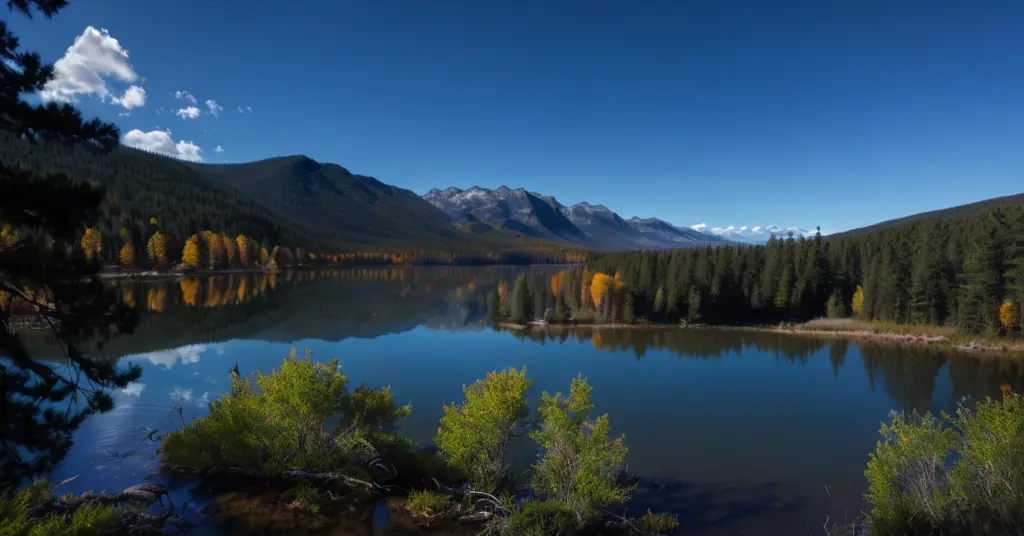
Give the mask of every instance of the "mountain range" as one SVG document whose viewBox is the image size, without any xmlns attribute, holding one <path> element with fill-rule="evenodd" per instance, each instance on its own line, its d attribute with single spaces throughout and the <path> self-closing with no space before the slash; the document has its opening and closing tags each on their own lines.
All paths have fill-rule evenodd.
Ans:
<svg viewBox="0 0 1024 536">
<path fill-rule="evenodd" d="M 582 202 L 569 206 L 559 203 L 554 197 L 528 191 L 522 188 L 512 189 L 505 186 L 493 189 L 474 186 L 467 189 L 451 188 L 430 190 L 423 198 L 454 220 L 472 226 L 486 226 L 513 231 L 527 235 L 603 250 L 662 249 L 726 243 L 729 239 L 689 228 L 676 226 L 656 218 L 636 218 L 624 219 L 603 205 Z"/>
<path fill-rule="evenodd" d="M 116 256 L 119 232 L 127 228 L 136 243 L 144 244 L 153 231 L 153 221 L 158 221 L 159 229 L 170 236 L 172 249 L 179 248 L 187 237 L 205 228 L 231 236 L 239 232 L 270 245 L 282 244 L 323 252 L 370 251 L 437 251 L 451 263 L 453 253 L 498 262 L 554 262 L 568 251 L 658 249 L 734 243 L 762 243 L 772 236 L 812 236 L 815 231 L 769 226 L 710 228 L 702 223 L 689 227 L 677 226 L 657 218 L 623 218 L 605 206 L 583 202 L 568 206 L 549 196 L 519 188 L 459 188 L 433 189 L 423 196 L 367 176 L 355 174 L 338 165 L 318 162 L 305 156 L 286 156 L 247 163 L 218 165 L 191 163 L 122 146 L 110 154 L 99 154 L 82 147 L 53 144 L 32 144 L 8 134 L 0 134 L 0 162 L 42 173 L 65 173 L 75 178 L 107 187 L 108 205 L 100 225 L 106 245 L 102 250 Z M 1024 203 L 1024 193 L 906 217 L 842 233 L 838 236 L 873 232 L 922 220 L 937 219 L 955 221 L 972 217 L 998 206 Z"/>
</svg>

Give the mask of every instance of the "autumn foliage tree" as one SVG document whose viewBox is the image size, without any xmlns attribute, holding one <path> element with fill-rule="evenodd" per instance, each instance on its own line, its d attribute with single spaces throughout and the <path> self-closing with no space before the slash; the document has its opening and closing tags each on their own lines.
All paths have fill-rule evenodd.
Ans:
<svg viewBox="0 0 1024 536">
<path fill-rule="evenodd" d="M 168 243 L 167 235 L 157 231 L 150 238 L 147 243 L 147 255 L 151 263 L 158 267 L 166 265 L 168 258 L 167 250 L 168 248 Z"/>
<path fill-rule="evenodd" d="M 1006 329 L 1012 329 L 1017 326 L 1016 310 L 1014 304 L 1011 300 L 1005 300 L 1001 306 L 999 312 L 1000 324 Z"/>
<path fill-rule="evenodd" d="M 181 264 L 187 268 L 196 268 L 200 262 L 199 241 L 199 237 L 195 234 L 187 239 L 182 251 Z"/>
<path fill-rule="evenodd" d="M 92 261 L 97 259 L 102 250 L 102 236 L 99 230 L 92 227 L 87 227 L 80 241 L 81 247 L 87 260 Z"/>
</svg>

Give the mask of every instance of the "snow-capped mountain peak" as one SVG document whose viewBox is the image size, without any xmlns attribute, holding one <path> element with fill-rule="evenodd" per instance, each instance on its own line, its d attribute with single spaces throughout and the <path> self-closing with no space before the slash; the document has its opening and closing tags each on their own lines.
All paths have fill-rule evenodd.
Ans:
<svg viewBox="0 0 1024 536">
<path fill-rule="evenodd" d="M 783 227 L 774 225 L 760 226 L 742 226 L 710 227 L 705 223 L 690 225 L 690 229 L 738 242 L 751 243 L 766 243 L 771 237 L 786 238 L 791 234 L 795 238 L 805 237 L 810 238 L 814 236 L 817 231 L 809 231 L 795 226 Z"/>
</svg>

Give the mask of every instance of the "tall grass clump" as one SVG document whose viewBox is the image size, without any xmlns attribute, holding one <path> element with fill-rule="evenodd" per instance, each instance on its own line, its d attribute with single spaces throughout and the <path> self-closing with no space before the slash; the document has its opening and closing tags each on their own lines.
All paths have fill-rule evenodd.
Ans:
<svg viewBox="0 0 1024 536">
<path fill-rule="evenodd" d="M 987 399 L 979 403 L 974 411 L 962 407 L 953 415 L 904 415 L 894 412 L 889 423 L 881 425 L 882 439 L 870 457 L 865 474 L 869 484 L 867 521 L 872 535 L 991 535 L 1024 534 L 1024 397 L 1006 390 L 1001 400 Z"/>
<path fill-rule="evenodd" d="M 408 446 L 408 442 L 396 433 L 397 423 L 411 413 L 411 406 L 395 406 L 393 395 L 388 388 L 372 389 L 361 386 L 349 392 L 348 378 L 341 372 L 337 358 L 325 363 L 314 362 L 308 350 L 302 359 L 293 351 L 280 367 L 268 374 L 257 372 L 250 378 L 243 378 L 232 372 L 232 391 L 210 405 L 209 416 L 196 420 L 165 437 L 161 449 L 162 463 L 202 470 L 218 467 L 241 468 L 271 475 L 290 470 L 328 471 L 367 464 L 390 449 Z"/>
</svg>

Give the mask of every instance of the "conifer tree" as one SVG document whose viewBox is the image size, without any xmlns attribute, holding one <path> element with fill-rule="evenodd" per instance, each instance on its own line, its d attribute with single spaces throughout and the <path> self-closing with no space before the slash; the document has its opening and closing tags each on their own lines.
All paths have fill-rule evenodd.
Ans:
<svg viewBox="0 0 1024 536">
<path fill-rule="evenodd" d="M 10 226 L 0 244 L 0 294 L 10 297 L 0 301 L 0 352 L 7 358 L 0 370 L 0 487 L 15 486 L 24 479 L 47 472 L 64 457 L 71 445 L 72 434 L 89 415 L 111 409 L 114 401 L 103 389 L 122 388 L 140 376 L 140 369 L 133 366 L 119 371 L 113 363 L 85 355 L 77 344 L 84 337 L 110 334 L 113 324 L 118 332 L 130 332 L 134 324 L 133 309 L 121 306 L 114 291 L 104 286 L 97 276 L 98 266 L 72 254 L 75 243 L 96 220 L 105 192 L 62 175 L 39 175 L 0 163 L 0 222 Z M 0 94 L 0 131 L 38 145 L 76 144 L 102 151 L 116 147 L 119 135 L 115 126 L 95 120 L 87 121 L 69 104 L 35 104 L 22 97 L 39 92 L 54 76 L 53 66 L 43 64 L 38 54 L 25 52 L 3 18 L 0 22 L 0 75 L 4 89 Z M 34 360 L 12 323 L 17 308 L 27 308 L 48 325 L 65 352 L 65 362 Z M 68 3 L 63 0 L 9 0 L 8 8 L 30 18 L 34 12 L 50 18 Z M 94 256 L 103 244 L 89 241 Z M 54 405 L 68 408 L 53 412 Z M 76 404 L 67 403 L 74 396 Z"/>
<path fill-rule="evenodd" d="M 529 319 L 530 311 L 530 299 L 525 275 L 520 275 L 516 280 L 512 293 L 510 312 L 510 321 L 514 323 L 524 323 Z"/>
</svg>

